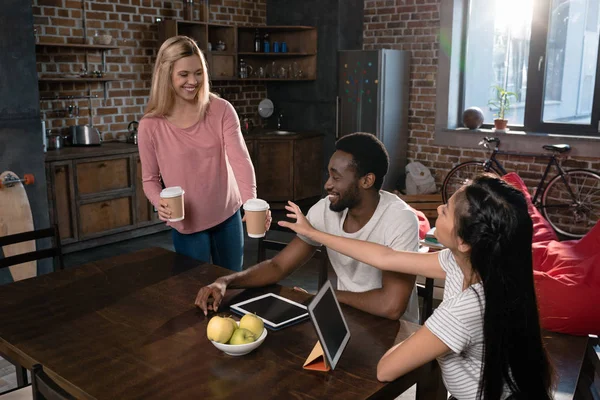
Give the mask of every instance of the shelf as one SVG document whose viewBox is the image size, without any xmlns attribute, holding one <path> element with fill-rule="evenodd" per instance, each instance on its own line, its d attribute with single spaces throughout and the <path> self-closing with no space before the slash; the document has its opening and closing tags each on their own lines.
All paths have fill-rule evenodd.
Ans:
<svg viewBox="0 0 600 400">
<path fill-rule="evenodd" d="M 120 46 L 108 45 L 86 44 L 57 43 L 37 43 L 35 47 L 59 47 L 68 48 L 91 49 L 98 49 L 103 50 L 118 49 Z"/>
<path fill-rule="evenodd" d="M 38 82 L 104 82 L 121 81 L 124 79 L 114 78 L 38 78 Z"/>
<path fill-rule="evenodd" d="M 182 25 L 189 25 L 202 26 L 206 26 L 207 24 L 206 22 L 200 21 L 181 20 L 175 20 L 177 24 Z"/>
<path fill-rule="evenodd" d="M 308 53 L 300 52 L 302 53 L 294 52 L 284 52 L 286 53 L 278 52 L 271 52 L 267 53 L 261 52 L 240 52 L 238 53 L 240 56 L 253 57 L 295 57 L 312 56 L 316 56 L 316 53 Z"/>
<path fill-rule="evenodd" d="M 228 76 L 221 76 L 217 77 L 210 77 L 210 80 L 213 81 L 225 81 L 238 80 L 238 78 L 234 76 L 226 77 Z"/>
<path fill-rule="evenodd" d="M 235 56 L 239 53 L 235 52 L 227 51 L 220 51 L 212 50 L 214 51 L 209 51 L 205 52 L 206 55 L 217 56 Z"/>
<path fill-rule="evenodd" d="M 304 78 L 300 79 L 284 78 L 260 78 L 253 77 L 249 78 L 236 78 L 237 80 L 244 81 L 282 81 L 280 82 L 287 81 L 313 81 L 317 79 L 313 78 Z"/>
<path fill-rule="evenodd" d="M 237 31 L 255 31 L 257 28 L 260 31 L 267 31 L 271 32 L 280 31 L 297 31 L 316 30 L 316 27 L 306 26 L 266 26 L 239 26 Z"/>
</svg>

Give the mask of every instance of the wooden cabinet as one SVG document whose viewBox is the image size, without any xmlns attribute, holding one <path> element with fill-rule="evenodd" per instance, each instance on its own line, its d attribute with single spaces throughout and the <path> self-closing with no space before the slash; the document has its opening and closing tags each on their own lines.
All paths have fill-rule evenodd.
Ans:
<svg viewBox="0 0 600 400">
<path fill-rule="evenodd" d="M 206 57 L 208 65 L 209 76 L 212 81 L 225 80 L 240 80 L 238 72 L 239 60 L 244 59 L 249 66 L 248 77 L 243 80 L 276 81 L 310 81 L 316 79 L 317 69 L 317 28 L 308 26 L 240 26 L 215 24 L 204 21 L 164 20 L 159 25 L 159 46 L 168 38 L 179 35 L 185 35 L 193 38 Z M 276 42 L 280 45 L 285 41 L 287 49 L 286 53 L 280 52 L 254 52 L 254 40 L 257 29 L 261 38 L 261 49 L 263 49 L 263 36 L 268 33 L 271 46 Z M 225 46 L 224 50 L 217 50 L 219 42 Z"/>
<path fill-rule="evenodd" d="M 47 168 L 48 195 L 50 202 L 50 220 L 58 225 L 62 245 L 67 244 L 77 241 L 78 237 L 75 204 L 74 184 L 72 162 L 70 161 L 60 161 L 49 164 Z"/>
<path fill-rule="evenodd" d="M 62 243 L 66 252 L 82 249 L 112 242 L 164 229 L 168 229 L 164 223 L 158 219 L 153 207 L 146 198 L 143 191 L 141 173 L 141 165 L 137 147 L 120 144 L 105 144 L 97 149 L 88 148 L 84 150 L 91 154 L 82 156 L 74 147 L 58 151 L 68 156 L 56 157 L 56 152 L 49 152 L 50 159 L 47 163 L 47 173 L 50 184 L 48 191 L 52 222 L 58 224 Z M 111 154 L 112 148 L 120 150 L 119 154 Z M 74 159 L 66 159 L 69 155 L 73 155 Z"/>
<path fill-rule="evenodd" d="M 142 225 L 158 221 L 158 216 L 154 209 L 153 205 L 148 201 L 144 193 L 143 188 L 141 162 L 139 155 L 135 155 L 133 158 L 135 166 L 135 190 L 137 221 L 138 225 Z"/>
<path fill-rule="evenodd" d="M 322 196 L 323 136 L 315 133 L 300 133 L 295 135 L 281 136 L 265 134 L 246 136 L 246 143 L 251 143 L 248 147 L 251 155 L 256 172 L 258 197 L 270 202 L 285 202 L 289 200 L 295 201 Z"/>
</svg>

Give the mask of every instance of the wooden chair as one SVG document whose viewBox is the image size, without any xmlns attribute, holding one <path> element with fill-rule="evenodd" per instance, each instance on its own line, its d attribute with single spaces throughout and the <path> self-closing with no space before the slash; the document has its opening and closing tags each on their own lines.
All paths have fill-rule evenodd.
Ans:
<svg viewBox="0 0 600 400">
<path fill-rule="evenodd" d="M 31 387 L 25 387 L 0 394 L 0 400 L 75 400 L 75 397 L 72 396 L 63 389 L 43 371 L 43 367 L 39 364 L 35 364 L 32 369 L 32 383 Z"/>
<path fill-rule="evenodd" d="M 425 284 L 417 283 L 417 290 L 418 296 L 423 297 L 422 303 L 422 307 L 420 311 L 420 324 L 423 325 L 424 323 L 431 315 L 433 311 L 433 302 L 434 284 L 434 280 L 431 278 L 425 278 Z"/>
<path fill-rule="evenodd" d="M 32 378 L 33 400 L 75 400 L 75 398 L 65 391 L 43 371 L 41 364 L 35 364 L 32 369 Z"/>
<path fill-rule="evenodd" d="M 0 259 L 0 269 L 26 262 L 48 258 L 54 258 L 54 271 L 57 264 L 60 269 L 64 269 L 63 259 L 59 233 L 56 225 L 50 228 L 42 229 L 0 237 L 0 247 L 33 240 L 53 237 L 53 245 L 51 248 L 34 251 Z"/>
<path fill-rule="evenodd" d="M 280 240 L 268 239 L 266 236 L 260 239 L 259 238 L 257 264 L 267 259 L 266 250 L 280 251 L 283 250 L 287 245 L 289 243 Z M 312 257 L 320 261 L 318 281 L 319 290 L 328 278 L 328 268 L 329 262 L 325 248 L 318 248 L 316 252 Z"/>
<path fill-rule="evenodd" d="M 42 229 L 6 236 L 0 237 L 0 247 L 33 240 L 53 237 L 53 245 L 51 248 L 34 251 L 0 259 L 0 269 L 30 261 L 39 260 L 52 257 L 54 260 L 54 271 L 57 265 L 60 269 L 64 269 L 63 259 L 59 233 L 56 225 L 50 228 Z M 25 387 L 28 383 L 26 369 L 2 355 L 8 361 L 14 365 L 16 369 L 17 381 L 18 387 Z"/>
</svg>

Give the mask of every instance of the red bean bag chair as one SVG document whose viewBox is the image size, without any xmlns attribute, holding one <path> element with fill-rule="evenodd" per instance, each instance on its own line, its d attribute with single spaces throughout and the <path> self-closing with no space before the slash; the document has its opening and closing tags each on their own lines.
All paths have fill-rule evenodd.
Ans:
<svg viewBox="0 0 600 400">
<path fill-rule="evenodd" d="M 409 205 L 407 204 L 409 208 L 410 209 L 415 213 L 418 219 L 419 231 L 419 239 L 422 240 L 424 239 L 428 231 L 431 229 L 429 221 L 423 212 L 420 211 L 415 209 Z"/>
<path fill-rule="evenodd" d="M 523 191 L 528 201 L 529 211 L 534 223 L 533 245 L 532 243 L 534 279 L 542 327 L 548 330 L 577 335 L 600 334 L 600 224 L 598 224 L 580 240 L 558 241 L 554 232 L 550 233 L 547 229 L 552 229 L 533 205 L 524 183 L 516 174 L 510 173 L 503 178 Z M 555 238 L 545 239 L 551 236 Z"/>
<path fill-rule="evenodd" d="M 503 176 L 504 180 L 523 192 L 527 201 L 529 214 L 533 222 L 533 236 L 532 243 L 551 241 L 551 240 L 558 241 L 557 234 L 549 223 L 532 203 L 531 195 L 529 193 L 525 184 L 519 176 L 516 173 L 512 172 Z"/>
</svg>

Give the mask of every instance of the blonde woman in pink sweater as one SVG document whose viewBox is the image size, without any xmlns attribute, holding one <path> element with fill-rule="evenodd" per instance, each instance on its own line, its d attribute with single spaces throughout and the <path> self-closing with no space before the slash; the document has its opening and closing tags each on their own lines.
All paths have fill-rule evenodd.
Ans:
<svg viewBox="0 0 600 400">
<path fill-rule="evenodd" d="M 181 186 L 185 192 L 185 219 L 178 222 L 167 222 L 172 228 L 173 241 L 176 252 L 235 271 L 241 271 L 243 263 L 243 231 L 240 210 L 243 203 L 256 197 L 256 182 L 254 170 L 248 151 L 241 133 L 239 120 L 233 106 L 228 102 L 210 93 L 209 82 L 205 58 L 194 41 L 184 35 L 167 39 L 160 48 L 155 65 L 149 102 L 144 117 L 140 122 L 138 143 L 142 167 L 143 189 L 150 202 L 157 208 L 160 219 L 166 221 L 171 216 L 171 211 L 160 195 L 162 188 L 161 177 L 166 187 Z"/>
</svg>

